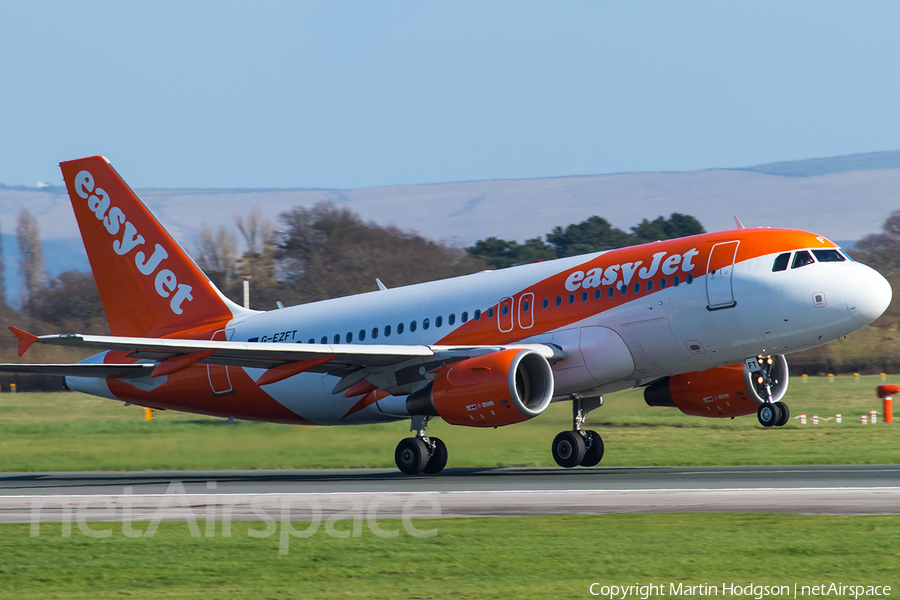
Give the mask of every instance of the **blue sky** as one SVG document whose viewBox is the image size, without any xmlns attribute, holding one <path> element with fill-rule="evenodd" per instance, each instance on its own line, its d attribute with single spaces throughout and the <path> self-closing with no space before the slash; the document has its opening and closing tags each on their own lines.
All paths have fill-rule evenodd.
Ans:
<svg viewBox="0 0 900 600">
<path fill-rule="evenodd" d="M 900 149 L 899 2 L 640 2 L 278 2 L 0 2 L 0 183 L 11 185 L 60 184 L 58 161 L 104 153 L 134 187 L 353 187 L 448 181 L 747 166 L 772 161 Z"/>
</svg>

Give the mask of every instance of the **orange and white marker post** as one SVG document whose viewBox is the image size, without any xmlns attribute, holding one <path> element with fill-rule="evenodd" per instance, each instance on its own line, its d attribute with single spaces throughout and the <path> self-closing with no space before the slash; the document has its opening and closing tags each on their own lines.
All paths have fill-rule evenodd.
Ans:
<svg viewBox="0 0 900 600">
<path fill-rule="evenodd" d="M 835 421 L 837 424 L 841 424 L 842 422 L 842 414 L 840 413 L 836 413 L 835 416 Z"/>
<path fill-rule="evenodd" d="M 877 395 L 883 399 L 883 409 L 884 421 L 891 424 L 893 420 L 892 415 L 892 396 L 900 392 L 900 386 L 896 385 L 880 385 L 877 389 Z"/>
</svg>

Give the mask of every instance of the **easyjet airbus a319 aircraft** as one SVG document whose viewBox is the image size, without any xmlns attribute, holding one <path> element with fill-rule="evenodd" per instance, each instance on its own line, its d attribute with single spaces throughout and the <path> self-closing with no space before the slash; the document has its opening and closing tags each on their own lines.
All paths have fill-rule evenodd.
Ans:
<svg viewBox="0 0 900 600">
<path fill-rule="evenodd" d="M 719 418 L 756 414 L 764 427 L 785 425 L 790 414 L 782 399 L 789 383 L 785 354 L 818 346 L 858 330 L 882 314 L 893 296 L 888 282 L 873 269 L 853 261 L 829 239 L 799 230 L 747 228 L 658 242 L 262 312 L 244 309 L 221 294 L 102 156 L 60 164 L 112 333 L 108 336 L 71 334 L 35 336 L 10 326 L 18 338 L 20 357 L 34 342 L 93 349 L 101 352 L 75 365 L 4 365 L 1 370 L 63 375 L 72 390 L 144 406 L 231 418 L 299 424 L 340 425 L 409 420 L 416 435 L 399 441 L 394 457 L 403 473 L 439 473 L 449 456 L 444 442 L 426 434 L 426 424 L 435 416 L 459 426 L 498 427 L 537 417 L 554 401 L 572 402 L 574 425 L 551 442 L 555 462 L 565 467 L 597 465 L 604 452 L 600 435 L 582 428 L 586 414 L 601 405 L 604 393 L 644 386 L 647 404 L 677 408 L 690 415 Z"/>
</svg>

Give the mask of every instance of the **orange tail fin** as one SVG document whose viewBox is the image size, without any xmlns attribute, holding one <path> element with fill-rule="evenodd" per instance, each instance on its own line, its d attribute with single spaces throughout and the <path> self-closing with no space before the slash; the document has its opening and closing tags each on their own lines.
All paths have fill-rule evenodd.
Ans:
<svg viewBox="0 0 900 600">
<path fill-rule="evenodd" d="M 60 163 L 61 168 L 112 334 L 116 335 L 157 337 L 175 332 L 221 325 L 243 310 L 222 295 L 193 261 L 173 239 L 104 157 L 97 156 Z"/>
</svg>

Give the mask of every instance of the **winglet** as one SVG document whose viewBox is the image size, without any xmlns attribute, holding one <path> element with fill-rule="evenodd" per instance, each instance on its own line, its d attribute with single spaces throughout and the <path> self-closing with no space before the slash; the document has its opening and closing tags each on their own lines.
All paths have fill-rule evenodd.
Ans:
<svg viewBox="0 0 900 600">
<path fill-rule="evenodd" d="M 745 227 L 737 216 L 734 216 L 734 218 L 736 225 L 737 229 L 745 229 Z"/>
<path fill-rule="evenodd" d="M 8 326 L 9 330 L 19 339 L 18 348 L 18 356 L 21 357 L 26 353 L 33 343 L 39 339 L 37 336 L 24 331 L 13 326 Z"/>
</svg>

